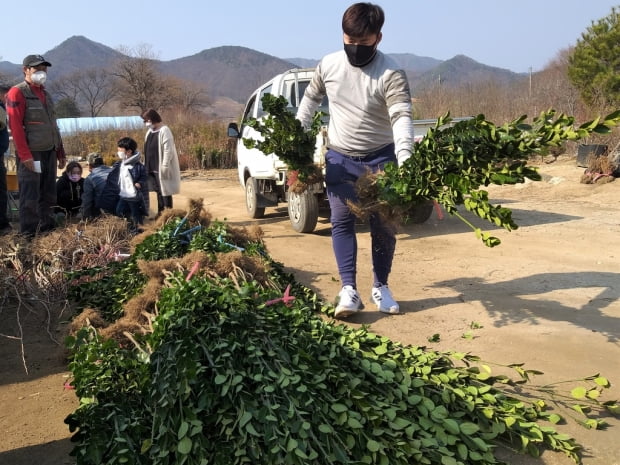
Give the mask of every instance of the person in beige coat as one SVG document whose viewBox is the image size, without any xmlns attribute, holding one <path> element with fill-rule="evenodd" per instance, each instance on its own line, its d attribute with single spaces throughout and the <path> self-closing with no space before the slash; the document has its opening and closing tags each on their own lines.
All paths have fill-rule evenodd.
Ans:
<svg viewBox="0 0 620 465">
<path fill-rule="evenodd" d="M 155 109 L 149 109 L 141 115 L 148 129 L 145 138 L 144 155 L 147 174 L 149 191 L 156 192 L 157 196 L 157 215 L 159 216 L 164 209 L 173 207 L 172 196 L 180 192 L 180 169 L 178 156 L 172 132 L 169 127 L 162 123 L 162 118 Z"/>
</svg>

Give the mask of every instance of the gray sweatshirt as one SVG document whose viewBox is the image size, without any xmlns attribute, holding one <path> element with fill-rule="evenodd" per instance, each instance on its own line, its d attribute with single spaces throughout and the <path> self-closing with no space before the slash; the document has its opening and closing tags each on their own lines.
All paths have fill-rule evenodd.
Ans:
<svg viewBox="0 0 620 465">
<path fill-rule="evenodd" d="M 328 132 L 330 148 L 347 155 L 366 155 L 394 142 L 399 163 L 411 155 L 413 143 L 412 103 L 406 73 L 389 57 L 378 51 L 371 63 L 361 68 L 352 66 L 349 62 L 344 51 L 339 51 L 325 56 L 320 62 L 299 106 L 297 117 L 305 128 L 309 128 L 314 114 L 326 94 L 328 98 L 330 118 Z"/>
</svg>

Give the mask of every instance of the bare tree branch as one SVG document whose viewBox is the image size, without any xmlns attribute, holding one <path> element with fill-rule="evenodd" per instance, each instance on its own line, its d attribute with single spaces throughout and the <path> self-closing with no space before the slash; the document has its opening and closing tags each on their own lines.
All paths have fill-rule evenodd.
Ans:
<svg viewBox="0 0 620 465">
<path fill-rule="evenodd" d="M 72 100 L 80 108 L 85 108 L 89 116 L 95 117 L 99 115 L 104 106 L 115 97 L 117 91 L 114 82 L 114 78 L 106 69 L 90 68 L 91 69 L 79 70 L 61 78 L 50 85 L 51 92 L 55 95 Z"/>
<path fill-rule="evenodd" d="M 136 108 L 141 112 L 145 111 L 150 108 L 166 108 L 175 103 L 175 94 L 179 90 L 176 80 L 161 75 L 156 66 L 156 60 L 149 46 L 143 45 L 133 50 L 127 48 L 120 50 L 125 56 L 117 62 L 112 73 L 116 78 L 116 89 L 121 101 L 120 103 L 123 108 Z"/>
</svg>

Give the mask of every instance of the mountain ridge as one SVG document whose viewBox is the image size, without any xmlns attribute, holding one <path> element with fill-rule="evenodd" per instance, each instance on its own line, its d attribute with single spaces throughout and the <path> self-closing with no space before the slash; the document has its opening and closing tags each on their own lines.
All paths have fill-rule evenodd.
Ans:
<svg viewBox="0 0 620 465">
<path fill-rule="evenodd" d="M 227 99 L 243 104 L 247 98 L 257 87 L 277 74 L 293 67 L 314 67 L 319 60 L 302 58 L 280 58 L 246 47 L 227 45 L 203 50 L 195 54 L 166 61 L 154 60 L 159 72 L 185 80 L 190 80 L 204 86 L 210 99 Z M 482 80 L 495 80 L 503 83 L 523 78 L 523 74 L 482 64 L 464 55 L 458 55 L 448 60 L 443 60 L 407 53 L 388 53 L 407 73 L 413 93 L 417 90 L 438 82 L 443 85 L 456 86 Z M 43 54 L 53 65 L 50 78 L 69 74 L 80 69 L 112 67 L 117 60 L 125 55 L 120 51 L 78 35 L 69 38 Z M 4 61 L 0 63 L 0 73 L 17 80 L 21 77 L 21 65 Z"/>
</svg>

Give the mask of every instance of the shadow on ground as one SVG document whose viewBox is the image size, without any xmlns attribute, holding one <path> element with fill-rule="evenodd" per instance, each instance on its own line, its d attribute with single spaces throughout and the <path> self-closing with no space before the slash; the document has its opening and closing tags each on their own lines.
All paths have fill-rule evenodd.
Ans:
<svg viewBox="0 0 620 465">
<path fill-rule="evenodd" d="M 495 326 L 500 327 L 516 323 L 526 323 L 538 326 L 543 320 L 552 321 L 564 321 L 605 335 L 609 341 L 615 343 L 620 342 L 620 316 L 616 311 L 614 316 L 610 308 L 620 300 L 620 273 L 600 272 L 556 273 L 544 273 L 498 282 L 488 282 L 479 277 L 462 277 L 435 283 L 432 287 L 452 289 L 463 297 L 464 301 L 480 301 L 490 316 L 495 319 Z M 553 292 L 575 290 L 583 295 L 596 293 L 583 304 L 566 305 L 553 299 Z"/>
<path fill-rule="evenodd" d="M 0 452 L 0 464 L 13 465 L 73 465 L 76 463 L 75 458 L 71 457 L 69 454 L 73 447 L 69 439 L 64 439 L 12 450 Z"/>
</svg>

